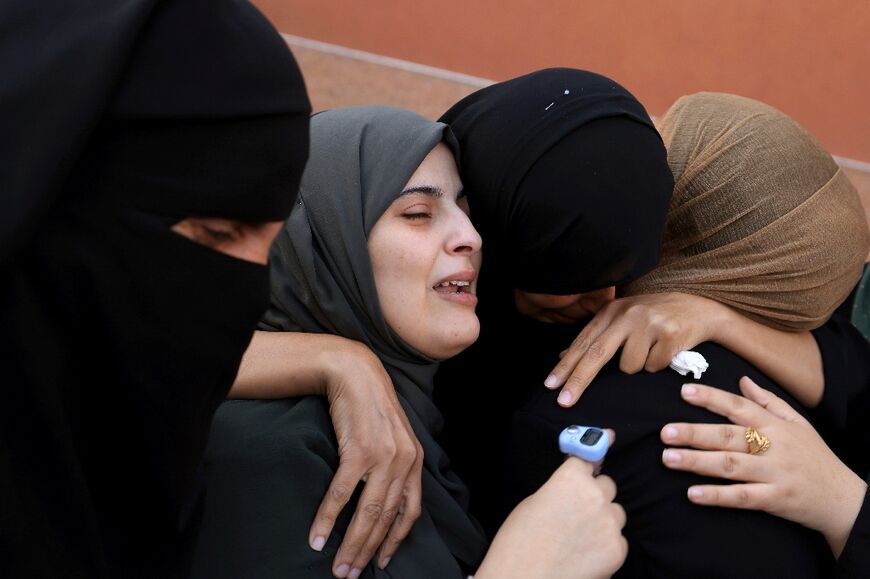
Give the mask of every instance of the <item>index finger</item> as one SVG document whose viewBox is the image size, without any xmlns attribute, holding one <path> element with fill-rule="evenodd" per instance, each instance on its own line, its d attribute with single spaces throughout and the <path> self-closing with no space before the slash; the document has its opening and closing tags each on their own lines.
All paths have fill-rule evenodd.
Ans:
<svg viewBox="0 0 870 579">
<path fill-rule="evenodd" d="M 683 399 L 693 405 L 705 408 L 710 411 L 725 417 L 735 424 L 748 427 L 761 425 L 769 422 L 772 415 L 756 403 L 746 398 L 713 387 L 691 383 L 682 385 L 681 394 Z"/>
<path fill-rule="evenodd" d="M 609 326 L 613 315 L 610 309 L 606 308 L 598 312 L 595 316 L 582 330 L 567 349 L 560 353 L 560 361 L 554 368 L 545 381 L 545 386 L 554 389 L 564 384 L 569 375 L 592 344 Z"/>
<path fill-rule="evenodd" d="M 329 536 L 339 515 L 350 499 L 354 491 L 364 475 L 364 471 L 353 463 L 343 462 L 339 467 L 329 486 L 325 495 L 319 507 L 309 533 L 309 544 L 315 551 L 321 551 Z"/>
<path fill-rule="evenodd" d="M 609 327 L 591 343 L 577 362 L 558 397 L 558 403 L 564 407 L 569 407 L 575 403 L 604 366 L 609 362 L 626 339 L 627 335 L 623 326 L 619 325 Z M 560 365 L 564 363 L 564 358 Z"/>
</svg>

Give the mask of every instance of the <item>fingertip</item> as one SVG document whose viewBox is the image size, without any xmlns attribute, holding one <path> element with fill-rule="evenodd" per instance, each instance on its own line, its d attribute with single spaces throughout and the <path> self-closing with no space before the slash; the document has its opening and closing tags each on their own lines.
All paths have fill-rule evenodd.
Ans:
<svg viewBox="0 0 870 579">
<path fill-rule="evenodd" d="M 559 386 L 559 381 L 558 377 L 554 374 L 550 374 L 544 381 L 544 385 L 549 389 L 553 389 Z"/>
<path fill-rule="evenodd" d="M 700 487 L 690 487 L 687 492 L 688 499 L 693 502 L 702 502 L 704 497 L 704 490 Z"/>
<path fill-rule="evenodd" d="M 612 446 L 613 445 L 615 441 L 616 433 L 613 429 L 607 428 L 604 429 L 608 437 L 608 448 Z"/>
<path fill-rule="evenodd" d="M 569 407 L 572 405 L 574 398 L 571 392 L 567 390 L 563 389 L 557 398 L 557 402 L 560 406 L 565 407 Z"/>
<path fill-rule="evenodd" d="M 681 390 L 681 394 L 683 398 L 688 399 L 697 396 L 698 392 L 698 388 L 696 384 L 687 383 L 682 385 Z"/>
<path fill-rule="evenodd" d="M 317 535 L 310 539 L 310 547 L 314 550 L 320 552 L 323 548 L 325 546 L 326 540 L 322 535 Z"/>
</svg>

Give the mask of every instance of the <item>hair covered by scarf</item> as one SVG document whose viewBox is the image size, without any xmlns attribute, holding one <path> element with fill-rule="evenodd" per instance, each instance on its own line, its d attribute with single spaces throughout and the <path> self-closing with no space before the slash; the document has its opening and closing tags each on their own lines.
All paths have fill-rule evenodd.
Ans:
<svg viewBox="0 0 870 579">
<path fill-rule="evenodd" d="M 623 288 L 623 295 L 677 291 L 712 298 L 768 326 L 785 330 L 805 330 L 820 327 L 847 296 L 860 277 L 870 241 L 867 224 L 856 190 L 828 153 L 796 122 L 772 107 L 744 97 L 715 93 L 701 93 L 680 98 L 667 112 L 660 127 L 676 183 L 666 224 L 662 260 L 657 268 Z"/>
<path fill-rule="evenodd" d="M 467 488 L 449 467 L 449 460 L 435 438 L 443 420 L 431 397 L 437 363 L 406 344 L 389 326 L 381 310 L 367 245 L 368 236 L 375 223 L 401 193 L 405 185 L 432 149 L 442 141 L 456 151 L 456 142 L 447 126 L 401 109 L 378 106 L 367 106 L 325 111 L 311 118 L 311 155 L 304 171 L 297 204 L 271 250 L 271 305 L 260 324 L 261 330 L 330 333 L 359 341 L 367 345 L 383 363 L 424 452 L 423 503 L 453 557 L 472 568 L 479 564 L 486 549 L 485 537 L 467 512 Z"/>
</svg>

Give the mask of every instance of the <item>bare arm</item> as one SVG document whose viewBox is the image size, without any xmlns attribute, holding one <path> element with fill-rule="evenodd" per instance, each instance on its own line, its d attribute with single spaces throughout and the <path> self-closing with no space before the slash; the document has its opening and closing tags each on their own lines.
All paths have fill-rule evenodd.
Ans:
<svg viewBox="0 0 870 579">
<path fill-rule="evenodd" d="M 242 359 L 237 377 L 228 395 L 232 399 L 271 399 L 310 395 L 327 395 L 327 386 L 331 377 L 329 373 L 354 364 L 355 359 L 365 360 L 373 355 L 360 343 L 334 335 L 293 332 L 278 332 L 256 331 Z"/>
<path fill-rule="evenodd" d="M 820 403 L 824 390 L 824 377 L 821 353 L 810 331 L 791 332 L 776 330 L 748 318 L 721 304 L 716 304 L 725 310 L 722 321 L 713 330 L 713 335 L 708 339 L 723 346 L 748 361 L 782 387 L 806 407 L 813 408 Z"/>
<path fill-rule="evenodd" d="M 690 349 L 705 341 L 716 342 L 744 358 L 777 382 L 803 404 L 809 407 L 817 406 L 822 397 L 824 386 L 821 354 L 810 332 L 785 332 L 764 326 L 713 300 L 688 294 L 672 292 L 629 297 L 613 301 L 599 312 L 562 355 L 562 359 L 545 382 L 549 388 L 564 386 L 558 402 L 565 407 L 573 405 L 602 367 L 622 348 L 620 368 L 631 375 L 643 369 L 652 372 L 666 368 L 677 351 Z"/>
</svg>

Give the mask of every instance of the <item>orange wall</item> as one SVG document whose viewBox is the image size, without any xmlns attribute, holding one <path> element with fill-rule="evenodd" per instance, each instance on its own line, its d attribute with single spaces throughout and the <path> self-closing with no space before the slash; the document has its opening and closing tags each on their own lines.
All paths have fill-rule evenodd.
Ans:
<svg viewBox="0 0 870 579">
<path fill-rule="evenodd" d="M 662 114 L 677 96 L 701 90 L 730 91 L 766 101 L 797 119 L 835 154 L 870 162 L 870 1 L 864 0 L 589 0 L 436 0 L 253 0 L 282 32 L 497 80 L 547 66 L 573 66 L 601 72 L 621 82 L 641 99 L 652 114 Z"/>
</svg>

